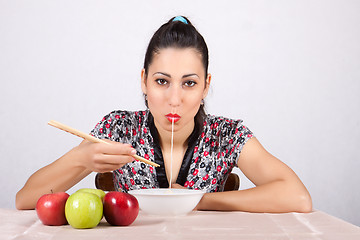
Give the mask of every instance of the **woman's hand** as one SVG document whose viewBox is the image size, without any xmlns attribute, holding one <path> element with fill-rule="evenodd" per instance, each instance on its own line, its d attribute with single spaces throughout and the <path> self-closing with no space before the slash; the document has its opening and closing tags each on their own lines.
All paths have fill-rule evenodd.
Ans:
<svg viewBox="0 0 360 240">
<path fill-rule="evenodd" d="M 107 140 L 103 140 L 111 144 L 98 143 L 94 143 L 84 140 L 79 146 L 74 149 L 80 156 L 78 159 L 80 165 L 91 171 L 96 172 L 107 172 L 115 170 L 134 160 L 135 159 L 131 156 L 136 154 L 136 150 L 129 144 L 124 144 Z"/>
</svg>

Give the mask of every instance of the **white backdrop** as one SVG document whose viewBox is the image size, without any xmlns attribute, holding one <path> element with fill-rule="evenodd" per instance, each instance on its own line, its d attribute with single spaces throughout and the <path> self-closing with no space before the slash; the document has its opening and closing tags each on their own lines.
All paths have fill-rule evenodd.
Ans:
<svg viewBox="0 0 360 240">
<path fill-rule="evenodd" d="M 287 164 L 300 176 L 312 195 L 314 207 L 351 222 L 360 226 L 359 168 L 360 110 L 360 2 L 347 0 L 243 1 L 159 1 L 92 1 L 86 0 L 38 1 L 0 0 L 0 126 L 1 190 L 0 207 L 13 209 L 15 195 L 34 171 L 50 163 L 79 143 L 80 139 L 47 125 L 47 121 L 54 119 L 84 131 L 89 132 L 104 115 L 115 109 L 135 110 L 144 108 L 140 85 L 140 73 L 147 44 L 155 30 L 171 17 L 180 14 L 188 16 L 207 41 L 210 52 L 210 71 L 213 75 L 211 91 L 207 99 L 207 109 L 209 113 L 242 119 L 269 151 Z M 81 187 L 94 187 L 93 174 L 71 189 L 70 193 Z M 251 183 L 242 175 L 242 188 L 252 187 Z"/>
</svg>

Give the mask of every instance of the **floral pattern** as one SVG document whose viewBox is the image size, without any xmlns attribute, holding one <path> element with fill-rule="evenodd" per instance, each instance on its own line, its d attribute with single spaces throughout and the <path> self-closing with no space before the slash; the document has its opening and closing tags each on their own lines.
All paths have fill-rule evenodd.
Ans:
<svg viewBox="0 0 360 240">
<path fill-rule="evenodd" d="M 207 115 L 203 124 L 203 130 L 198 140 L 194 149 L 192 159 L 186 181 L 184 186 L 191 189 L 200 189 L 209 192 L 223 191 L 224 185 L 228 176 L 236 165 L 241 151 L 247 140 L 253 137 L 253 133 L 248 128 L 242 124 L 243 120 L 237 120 L 211 115 Z M 154 140 L 150 133 L 148 120 L 149 110 L 143 111 L 114 111 L 104 117 L 95 127 L 91 132 L 94 137 L 130 144 L 136 149 L 138 155 L 154 162 Z M 136 160 L 113 172 L 114 185 L 117 190 L 126 192 L 133 189 L 159 188 L 159 184 L 156 174 L 156 168 Z"/>
</svg>

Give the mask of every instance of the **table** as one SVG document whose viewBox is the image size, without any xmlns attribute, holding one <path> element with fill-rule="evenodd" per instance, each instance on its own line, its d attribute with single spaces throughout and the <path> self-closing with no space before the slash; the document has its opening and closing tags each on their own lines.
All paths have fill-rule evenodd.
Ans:
<svg viewBox="0 0 360 240">
<path fill-rule="evenodd" d="M 316 211 L 306 214 L 297 213 L 275 214 L 235 212 L 224 212 L 202 211 L 193 212 L 186 216 L 174 217 L 156 217 L 147 215 L 141 212 L 138 217 L 132 225 L 125 227 L 117 227 L 111 226 L 103 219 L 97 227 L 92 229 L 75 229 L 68 225 L 62 226 L 44 226 L 37 217 L 35 210 L 25 211 L 20 211 L 13 209 L 0 209 L 0 240 L 15 239 L 35 239 L 39 240 L 44 239 L 73 239 L 71 240 L 84 239 L 88 240 L 95 239 L 130 239 L 134 240 L 139 239 L 145 240 L 152 239 L 160 240 L 165 239 L 204 239 L 208 240 L 217 239 L 245 239 L 249 240 L 260 239 L 275 239 L 279 240 L 288 239 L 339 239 L 343 240 L 360 239 L 360 227 L 351 224 L 329 215 L 320 211 Z"/>
</svg>

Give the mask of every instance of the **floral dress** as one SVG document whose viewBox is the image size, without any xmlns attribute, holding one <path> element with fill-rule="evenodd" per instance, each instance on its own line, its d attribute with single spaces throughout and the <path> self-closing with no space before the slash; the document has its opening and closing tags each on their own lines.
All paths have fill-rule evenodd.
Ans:
<svg viewBox="0 0 360 240">
<path fill-rule="evenodd" d="M 235 120 L 217 116 L 206 115 L 200 134 L 189 142 L 189 146 L 185 154 L 176 182 L 185 187 L 192 189 L 199 189 L 209 192 L 223 191 L 224 185 L 227 178 L 231 172 L 233 167 L 237 165 L 237 161 L 241 151 L 247 140 L 253 137 L 252 133 L 247 127 L 242 124 L 242 120 Z M 131 144 L 137 152 L 137 155 L 141 156 L 151 161 L 158 163 L 161 167 L 155 167 L 136 160 L 123 166 L 119 169 L 113 171 L 113 179 L 116 190 L 127 192 L 128 190 L 153 188 L 168 187 L 168 182 L 165 171 L 164 163 L 161 150 L 155 136 L 157 132 L 156 129 L 149 119 L 149 110 L 143 111 L 114 111 L 104 117 L 95 127 L 91 132 L 92 135 L 98 138 Z"/>
</svg>

